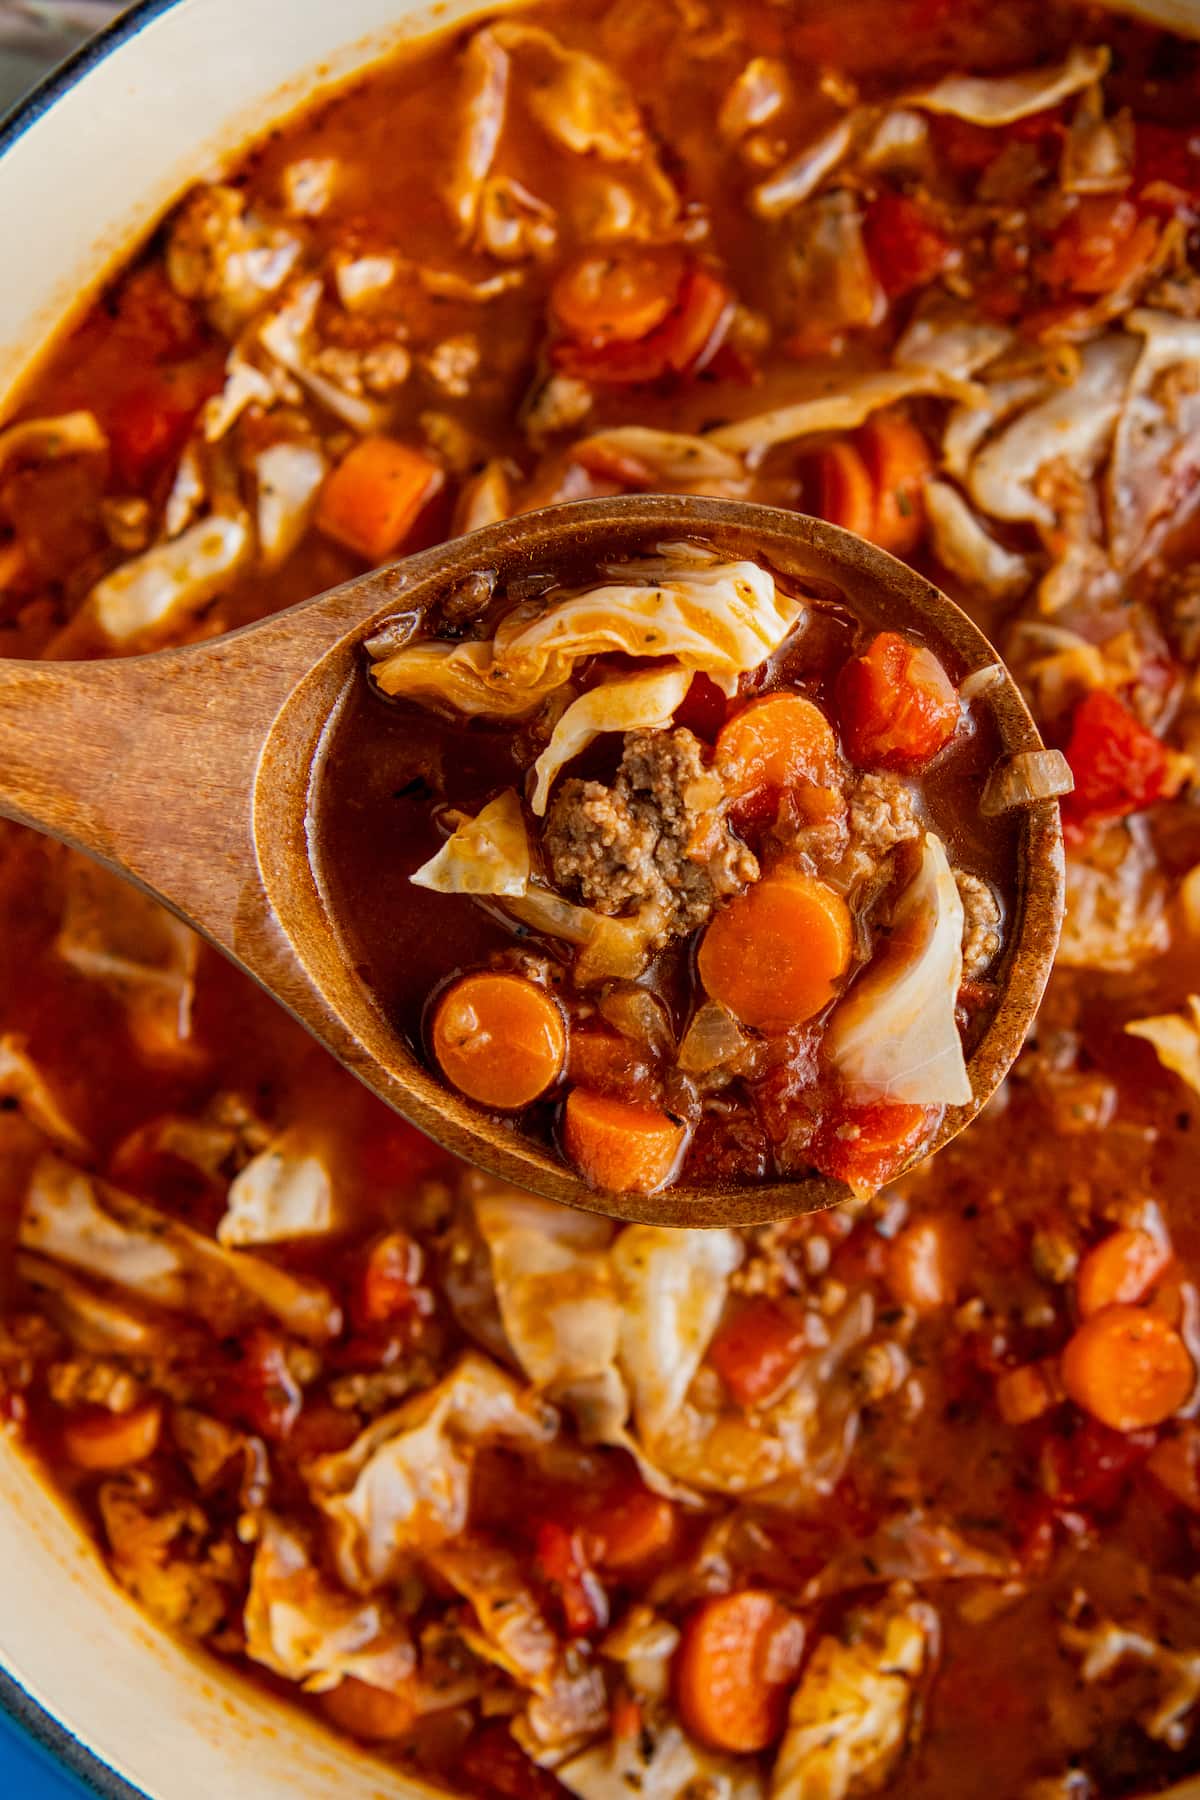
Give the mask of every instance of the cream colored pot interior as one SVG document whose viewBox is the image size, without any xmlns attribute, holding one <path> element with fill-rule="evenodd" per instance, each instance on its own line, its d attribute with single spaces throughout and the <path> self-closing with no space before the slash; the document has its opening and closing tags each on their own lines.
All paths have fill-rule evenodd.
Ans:
<svg viewBox="0 0 1200 1800">
<path fill-rule="evenodd" d="M 131 35 L 30 125 L 0 160 L 0 241 L 8 247 L 0 290 L 0 408 L 23 378 L 52 327 L 80 304 L 102 275 L 191 179 L 216 167 L 273 117 L 291 110 L 318 87 L 362 69 L 393 44 L 483 10 L 477 0 L 456 0 L 433 11 L 397 0 L 201 0 L 177 0 Z M 91 1750 L 154 1800 L 330 1800 L 368 1800 L 421 1792 L 415 1785 L 337 1743 L 290 1709 L 275 1704 L 159 1634 L 109 1581 L 88 1543 L 13 1448 L 0 1449 L 0 1664 Z M 1125 6 L 1192 33 L 1200 32 L 1200 0 L 1144 0 Z M 1200 1791 L 1190 1782 L 1177 1795 Z"/>
</svg>

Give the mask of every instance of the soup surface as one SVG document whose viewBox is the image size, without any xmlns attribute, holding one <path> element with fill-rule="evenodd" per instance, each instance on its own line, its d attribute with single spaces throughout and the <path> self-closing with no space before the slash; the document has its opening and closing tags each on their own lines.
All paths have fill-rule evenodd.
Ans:
<svg viewBox="0 0 1200 1800">
<path fill-rule="evenodd" d="M 456 1166 L 342 1075 L 266 998 L 131 889 L 15 827 L 0 838 L 0 1220 L 4 1234 L 0 1383 L 8 1426 L 73 1503 L 115 1578 L 154 1617 L 403 1767 L 492 1800 L 708 1799 L 1131 1800 L 1200 1772 L 1197 1117 L 1200 1106 L 1200 562 L 1189 514 L 1200 469 L 1200 64 L 1195 47 L 1090 8 L 965 0 L 844 0 L 842 5 L 586 0 L 504 15 L 393 63 L 266 140 L 225 182 L 195 190 L 55 351 L 0 437 L 0 594 L 10 655 L 110 655 L 219 633 L 442 535 L 557 499 L 635 490 L 743 496 L 825 514 L 926 568 L 999 642 L 1075 780 L 1067 802 L 1069 918 L 1041 1022 L 989 1112 L 930 1165 L 824 1215 L 746 1232 L 673 1233 L 564 1212 Z M 395 890 L 439 845 L 432 809 L 504 790 L 475 732 L 361 695 L 371 731 L 345 740 L 358 803 L 333 829 L 378 840 L 378 894 L 358 884 L 370 976 L 411 1022 L 437 979 L 513 946 L 458 895 L 394 940 Z M 725 1122 L 731 1156 L 786 1158 L 803 1073 L 785 1056 Z M 602 1031 L 637 1082 L 648 1015 L 634 985 Z M 958 842 L 955 860 L 1002 889 L 984 846 Z"/>
</svg>

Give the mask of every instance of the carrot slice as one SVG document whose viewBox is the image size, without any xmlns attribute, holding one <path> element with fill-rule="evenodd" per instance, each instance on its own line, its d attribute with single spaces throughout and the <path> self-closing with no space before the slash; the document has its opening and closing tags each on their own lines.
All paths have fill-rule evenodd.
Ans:
<svg viewBox="0 0 1200 1800">
<path fill-rule="evenodd" d="M 386 1691 L 351 1677 L 345 1677 L 337 1686 L 321 1696 L 321 1707 L 336 1727 L 366 1742 L 380 1742 L 398 1739 L 409 1735 L 418 1715 L 415 1700 L 411 1694 Z"/>
<path fill-rule="evenodd" d="M 384 435 L 360 440 L 330 475 L 321 491 L 316 524 L 325 534 L 374 563 L 384 562 L 400 548 L 427 501 L 440 489 L 443 479 L 442 470 L 420 451 Z"/>
<path fill-rule="evenodd" d="M 1195 1368 L 1181 1336 L 1158 1314 L 1136 1306 L 1112 1305 L 1084 1320 L 1067 1344 L 1060 1365 L 1065 1392 L 1074 1403 L 1111 1429 L 1128 1432 L 1159 1425 L 1177 1411 L 1190 1396 L 1195 1382 Z"/>
<path fill-rule="evenodd" d="M 935 1216 L 915 1221 L 899 1233 L 889 1248 L 886 1276 L 888 1287 L 897 1303 L 913 1307 L 918 1313 L 931 1313 L 953 1305 L 967 1271 L 968 1247 L 961 1222 L 953 1217 Z"/>
<path fill-rule="evenodd" d="M 864 652 L 848 661 L 840 670 L 834 690 L 847 753 L 857 765 L 911 771 L 927 763 L 954 736 L 962 715 L 956 690 L 938 659 L 928 648 L 911 642 L 894 632 L 879 632 Z"/>
<path fill-rule="evenodd" d="M 582 345 L 597 348 L 612 342 L 635 342 L 645 337 L 664 321 L 676 303 L 684 274 L 684 260 L 678 249 L 635 247 L 587 253 L 574 259 L 560 272 L 551 289 L 550 308 L 562 331 Z"/>
<path fill-rule="evenodd" d="M 619 1192 L 652 1193 L 672 1175 L 685 1135 L 685 1126 L 656 1107 L 631 1103 L 577 1086 L 568 1094 L 564 1111 L 563 1142 L 568 1155 L 591 1187 Z"/>
<path fill-rule="evenodd" d="M 529 1104 L 551 1086 L 561 1072 L 566 1054 L 566 1029 L 560 1008 L 546 991 L 523 977 L 506 973 L 483 973 L 462 977 L 441 999 L 434 1018 L 432 1036 L 434 1055 L 448 1080 L 471 1099 L 502 1110 L 513 1110 Z"/>
<path fill-rule="evenodd" d="M 797 693 L 777 693 L 749 702 L 723 726 L 716 741 L 716 760 L 731 795 L 741 796 L 763 788 L 782 790 L 804 784 L 827 786 L 832 778 L 837 758 L 836 740 L 829 722 L 817 706 Z"/>
<path fill-rule="evenodd" d="M 1076 1296 L 1080 1315 L 1086 1318 L 1113 1304 L 1134 1304 L 1144 1299 L 1173 1260 L 1171 1250 L 1147 1232 L 1132 1228 L 1120 1228 L 1089 1250 L 1081 1261 L 1076 1278 Z"/>
<path fill-rule="evenodd" d="M 782 1732 L 789 1692 L 800 1669 L 804 1644 L 803 1624 L 767 1591 L 749 1589 L 703 1601 L 687 1618 L 674 1666 L 675 1697 L 683 1725 L 693 1736 L 713 1749 L 737 1753 L 756 1753 L 773 1743 Z"/>
<path fill-rule="evenodd" d="M 77 1466 L 90 1471 L 110 1471 L 138 1464 L 154 1453 L 161 1435 L 162 1409 L 158 1401 L 148 1401 L 124 1414 L 100 1413 L 83 1413 L 69 1420 L 63 1431 L 63 1447 L 67 1455 Z"/>
<path fill-rule="evenodd" d="M 875 519 L 875 487 L 864 459 L 852 444 L 843 440 L 831 444 L 820 452 L 817 461 L 818 491 L 818 507 L 821 518 L 863 537 L 871 538 Z"/>
<path fill-rule="evenodd" d="M 766 1030 L 783 1030 L 812 1018 L 830 1001 L 849 965 L 852 947 L 851 915 L 843 899 L 827 885 L 803 875 L 780 874 L 759 880 L 713 918 L 699 947 L 698 968 L 706 992 L 746 1024 Z"/>
<path fill-rule="evenodd" d="M 901 558 L 913 554 L 922 539 L 925 523 L 923 487 L 933 472 L 933 460 L 923 434 L 903 413 L 885 412 L 874 415 L 856 435 L 857 447 L 871 483 L 873 498 L 873 518 L 867 535 L 880 547 Z"/>
</svg>

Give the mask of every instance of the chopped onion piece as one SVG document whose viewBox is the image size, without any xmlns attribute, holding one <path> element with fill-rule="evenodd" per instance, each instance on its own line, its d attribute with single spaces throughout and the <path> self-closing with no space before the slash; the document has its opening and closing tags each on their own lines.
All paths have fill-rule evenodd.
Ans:
<svg viewBox="0 0 1200 1800">
<path fill-rule="evenodd" d="M 971 672 L 959 685 L 959 694 L 962 701 L 969 704 L 977 698 L 988 692 L 1002 681 L 1005 673 L 1003 663 L 993 662 Z"/>
<path fill-rule="evenodd" d="M 1018 753 L 993 771 L 984 790 L 980 805 L 982 817 L 997 817 L 1008 811 L 1048 799 L 1063 797 L 1074 790 L 1074 778 L 1065 756 L 1055 748 Z"/>
<path fill-rule="evenodd" d="M 746 1050 L 750 1041 L 730 1013 L 718 1003 L 710 1000 L 701 1005 L 691 1020 L 679 1050 L 678 1065 L 685 1073 L 695 1075 L 707 1074 L 714 1069 L 733 1062 Z"/>
<path fill-rule="evenodd" d="M 628 920 L 609 918 L 566 900 L 547 889 L 531 884 L 522 896 L 504 897 L 505 911 L 537 930 L 581 947 L 574 971 L 576 980 L 583 983 L 608 979 L 634 979 L 642 973 L 662 922 L 649 910 Z"/>
<path fill-rule="evenodd" d="M 643 1045 L 656 1055 L 669 1055 L 674 1049 L 674 1036 L 667 1010 L 663 1002 L 644 988 L 630 985 L 617 985 L 600 996 L 597 1005 L 601 1016 L 623 1036 L 632 1041 Z"/>
</svg>

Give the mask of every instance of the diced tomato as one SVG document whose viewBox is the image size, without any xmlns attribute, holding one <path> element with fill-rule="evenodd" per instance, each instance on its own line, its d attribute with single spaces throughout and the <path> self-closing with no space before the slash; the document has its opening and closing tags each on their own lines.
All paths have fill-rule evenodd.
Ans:
<svg viewBox="0 0 1200 1800">
<path fill-rule="evenodd" d="M 1200 210 L 1200 130 L 1193 127 L 1171 127 L 1147 121 L 1136 125 L 1134 187 L 1141 205 L 1159 211 Z"/>
<path fill-rule="evenodd" d="M 368 1251 L 355 1296 L 353 1311 L 356 1322 L 362 1327 L 376 1326 L 404 1319 L 414 1323 L 433 1312 L 432 1293 L 420 1284 L 424 1268 L 424 1256 L 420 1245 L 405 1232 L 394 1229 L 376 1240 Z"/>
<path fill-rule="evenodd" d="M 535 1558 L 543 1577 L 554 1591 L 560 1603 L 568 1633 L 573 1636 L 591 1636 L 605 1627 L 608 1619 L 608 1599 L 588 1555 L 589 1548 L 583 1532 L 556 1521 L 545 1521 L 538 1530 Z"/>
<path fill-rule="evenodd" d="M 191 432 L 199 407 L 220 385 L 219 373 L 211 366 L 188 364 L 154 372 L 116 401 L 107 421 L 116 471 L 124 484 L 139 490 L 178 456 Z"/>
<path fill-rule="evenodd" d="M 926 647 L 911 643 L 893 631 L 879 633 L 865 652 L 849 660 L 838 674 L 835 693 L 847 753 L 858 766 L 914 771 L 930 761 L 951 740 L 959 726 L 961 711 L 956 690 L 938 659 Z"/>
<path fill-rule="evenodd" d="M 674 307 L 663 321 L 637 341 L 614 340 L 596 348 L 564 338 L 551 346 L 550 356 L 556 366 L 585 380 L 604 385 L 639 384 L 697 372 L 706 367 L 723 342 L 734 314 L 733 298 L 727 285 L 710 271 L 698 265 L 690 268 L 683 278 Z"/>
<path fill-rule="evenodd" d="M 877 1102 L 843 1109 L 824 1121 L 812 1146 L 813 1163 L 823 1174 L 861 1189 L 875 1189 L 890 1179 L 925 1138 L 936 1116 L 935 1110 L 915 1105 Z"/>
<path fill-rule="evenodd" d="M 139 358 L 159 359 L 185 356 L 197 349 L 206 334 L 196 310 L 172 288 L 162 267 L 151 264 L 135 270 L 121 286 L 115 302 L 116 324 L 121 335 L 136 344 Z"/>
<path fill-rule="evenodd" d="M 1069 1433 L 1051 1436 L 1042 1451 L 1042 1478 L 1044 1487 L 1057 1506 L 1083 1506 L 1104 1510 L 1115 1504 L 1134 1469 L 1147 1458 L 1156 1441 L 1153 1430 L 1117 1431 L 1089 1417 L 1084 1417 L 1078 1428 Z"/>
<path fill-rule="evenodd" d="M 602 1570 L 620 1574 L 636 1573 L 665 1556 L 674 1547 L 679 1531 L 679 1514 L 674 1502 L 652 1491 L 633 1478 L 618 1484 L 604 1495 L 602 1503 L 591 1508 L 587 1529 L 595 1545 L 595 1560 Z"/>
<path fill-rule="evenodd" d="M 693 1134 L 685 1165 L 688 1176 L 695 1180 L 735 1180 L 749 1182 L 763 1180 L 770 1172 L 772 1165 L 771 1144 L 764 1129 L 755 1117 L 736 1116 L 724 1118 L 709 1114 L 702 1117 Z"/>
<path fill-rule="evenodd" d="M 655 1066 L 632 1042 L 612 1033 L 583 1030 L 572 1032 L 568 1047 L 567 1075 L 571 1082 L 600 1093 L 650 1104 L 660 1096 L 661 1085 Z"/>
<path fill-rule="evenodd" d="M 359 1421 L 354 1413 L 341 1410 L 326 1402 L 319 1402 L 304 1407 L 289 1434 L 289 1448 L 294 1458 L 298 1461 L 343 1451 L 353 1442 L 359 1431 Z"/>
<path fill-rule="evenodd" d="M 898 299 L 930 283 L 958 260 L 958 251 L 934 222 L 925 208 L 913 198 L 889 190 L 880 194 L 869 206 L 864 223 L 864 238 L 871 267 L 889 299 Z"/>
<path fill-rule="evenodd" d="M 804 1307 L 756 1296 L 743 1304 L 721 1325 L 710 1346 L 708 1357 L 737 1405 L 744 1407 L 758 1406 L 775 1394 L 800 1361 L 809 1343 L 809 1321 Z"/>
<path fill-rule="evenodd" d="M 1078 826 L 1101 820 L 1122 817 L 1149 806 L 1165 794 L 1169 784 L 1169 756 L 1164 746 L 1115 695 L 1096 689 L 1084 697 L 1075 710 L 1065 754 L 1075 779 L 1075 791 L 1063 801 L 1063 819 Z"/>
<path fill-rule="evenodd" d="M 932 120 L 934 139 L 940 153 L 954 170 L 964 173 L 980 173 L 1013 142 L 1021 142 L 1046 147 L 1047 151 L 1055 151 L 1067 128 L 1060 108 L 1050 108 L 1001 128 L 978 125 L 946 114 Z"/>
<path fill-rule="evenodd" d="M 364 1179 L 373 1187 L 400 1190 L 442 1169 L 447 1161 L 447 1152 L 412 1125 L 394 1115 L 384 1115 L 380 1128 L 366 1132 L 361 1140 L 360 1165 Z"/>
<path fill-rule="evenodd" d="M 220 1391 L 219 1400 L 224 1409 L 263 1437 L 277 1440 L 287 1438 L 300 1414 L 303 1403 L 302 1391 L 289 1367 L 286 1342 L 282 1336 L 266 1327 L 255 1327 L 243 1338 L 228 1384 Z"/>
<path fill-rule="evenodd" d="M 1055 235 L 1052 245 L 1041 262 L 1041 274 L 1052 289 L 1088 296 L 1109 294 L 1133 278 L 1151 260 L 1158 245 L 1159 227 L 1155 220 L 1144 217 L 1130 200 L 1119 196 L 1092 195 L 1082 198 Z"/>
<path fill-rule="evenodd" d="M 496 1723 L 486 1726 L 469 1740 L 462 1752 L 459 1766 L 466 1781 L 503 1800 L 569 1800 L 568 1791 L 549 1770 L 541 1769 L 525 1755 L 504 1723 Z"/>
<path fill-rule="evenodd" d="M 697 736 L 710 743 L 714 740 L 725 721 L 729 705 L 727 698 L 707 674 L 702 672 L 694 675 L 683 702 L 674 715 L 675 724 L 690 730 Z"/>
</svg>

